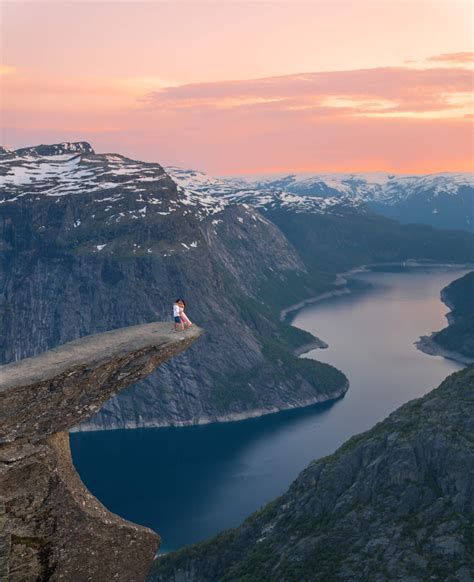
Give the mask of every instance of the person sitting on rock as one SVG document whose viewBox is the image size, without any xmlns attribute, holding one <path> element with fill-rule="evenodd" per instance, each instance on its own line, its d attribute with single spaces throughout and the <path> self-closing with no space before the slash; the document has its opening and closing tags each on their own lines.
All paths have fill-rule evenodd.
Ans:
<svg viewBox="0 0 474 582">
<path fill-rule="evenodd" d="M 192 326 L 192 322 L 190 320 L 187 316 L 185 312 L 186 302 L 182 299 L 180 299 L 178 303 L 180 310 L 180 317 L 182 325 L 187 328 Z"/>
<path fill-rule="evenodd" d="M 179 302 L 181 301 L 178 299 L 174 302 L 173 307 L 174 327 L 174 331 L 180 331 L 178 330 L 184 331 L 184 323 L 181 318 L 181 308 Z"/>
</svg>

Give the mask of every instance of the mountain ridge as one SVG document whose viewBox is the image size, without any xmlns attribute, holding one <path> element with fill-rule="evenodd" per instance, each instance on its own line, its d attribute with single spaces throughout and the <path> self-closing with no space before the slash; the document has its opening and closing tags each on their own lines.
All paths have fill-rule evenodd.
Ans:
<svg viewBox="0 0 474 582">
<path fill-rule="evenodd" d="M 306 211 L 320 212 L 342 205 L 363 211 L 367 208 L 376 213 L 405 222 L 420 222 L 439 227 L 474 229 L 474 173 L 445 172 L 422 175 L 378 173 L 299 173 L 265 176 L 253 175 L 214 178 L 198 171 L 167 166 L 166 170 L 182 187 L 237 201 L 247 202 L 264 209 L 274 209 L 278 206 L 290 206 L 297 212 Z"/>
</svg>

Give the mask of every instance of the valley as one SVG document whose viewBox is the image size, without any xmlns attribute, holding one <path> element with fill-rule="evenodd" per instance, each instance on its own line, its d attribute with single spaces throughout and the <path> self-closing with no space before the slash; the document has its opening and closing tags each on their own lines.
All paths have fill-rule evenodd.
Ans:
<svg viewBox="0 0 474 582">
<path fill-rule="evenodd" d="M 446 308 L 439 298 L 439 290 L 465 273 L 455 268 L 393 268 L 355 273 L 348 280 L 349 294 L 328 298 L 305 308 L 293 315 L 292 324 L 326 340 L 330 346 L 326 349 L 316 349 L 304 355 L 302 359 L 315 358 L 344 371 L 350 381 L 350 388 L 343 398 L 333 402 L 235 423 L 216 423 L 208 426 L 83 433 L 71 434 L 71 444 L 75 463 L 88 488 L 115 513 L 160 532 L 162 539 L 161 551 L 166 552 L 210 537 L 225 529 L 238 526 L 252 512 L 282 494 L 301 471 L 314 459 L 333 453 L 346 439 L 369 428 L 409 400 L 423 395 L 462 365 L 439 357 L 433 358 L 419 351 L 414 343 L 420 335 L 444 324 Z"/>
</svg>

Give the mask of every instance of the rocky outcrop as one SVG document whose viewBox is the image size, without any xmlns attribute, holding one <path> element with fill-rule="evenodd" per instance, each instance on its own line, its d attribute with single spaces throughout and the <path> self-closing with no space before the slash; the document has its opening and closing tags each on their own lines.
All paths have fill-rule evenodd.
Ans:
<svg viewBox="0 0 474 582">
<path fill-rule="evenodd" d="M 325 581 L 334 580 L 351 582 L 407 580 L 421 582 L 426 580 L 471 582 L 474 570 L 474 366 L 447 377 L 441 386 L 422 398 L 409 402 L 366 433 L 353 437 L 333 455 L 314 462 L 304 470 L 284 495 L 247 519 L 242 526 L 202 543 L 157 559 L 149 580 L 155 582 L 291 581 L 298 580 Z"/>
<path fill-rule="evenodd" d="M 153 370 L 191 345 L 202 334 L 198 327 L 175 333 L 169 324 L 151 323 L 86 337 L 69 343 L 33 358 L 0 367 L 0 573 L 12 581 L 62 580 L 75 582 L 116 580 L 126 582 L 143 580 L 159 544 L 159 535 L 148 529 L 128 522 L 109 512 L 85 488 L 73 466 L 70 452 L 68 430 L 94 413 L 113 395 L 147 375 Z"/>
<path fill-rule="evenodd" d="M 434 332 L 429 336 L 423 336 L 417 343 L 418 348 L 431 355 L 439 355 L 468 364 L 474 362 L 474 270 L 454 281 L 442 290 L 441 298 L 451 311 L 447 314 L 448 326 L 440 331 Z"/>
</svg>

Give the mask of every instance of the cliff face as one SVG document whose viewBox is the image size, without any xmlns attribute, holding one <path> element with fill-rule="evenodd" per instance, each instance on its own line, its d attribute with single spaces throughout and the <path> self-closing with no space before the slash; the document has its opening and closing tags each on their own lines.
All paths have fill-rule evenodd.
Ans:
<svg viewBox="0 0 474 582">
<path fill-rule="evenodd" d="M 85 488 L 73 466 L 69 446 L 68 430 L 97 410 L 108 399 L 117 392 L 147 375 L 155 368 L 191 345 L 200 334 L 198 327 L 183 333 L 170 331 L 170 325 L 154 323 L 82 338 L 34 358 L 26 359 L 0 368 L 0 573 L 13 582 L 40 580 L 88 581 L 93 580 L 143 580 L 159 544 L 159 536 L 150 530 L 130 523 L 107 511 Z"/>
<path fill-rule="evenodd" d="M 292 350 L 312 337 L 279 322 L 277 309 L 270 309 L 265 294 L 279 293 L 294 281 L 299 290 L 287 299 L 299 298 L 297 294 L 314 294 L 314 288 L 297 253 L 278 228 L 250 207 L 222 205 L 219 200 L 193 196 L 179 189 L 158 164 L 141 163 L 116 155 L 96 155 L 83 146 L 80 152 L 28 152 L 27 156 L 9 153 L 2 166 L 8 194 L 0 208 L 0 238 L 1 250 L 0 349 L 3 362 L 26 357 L 85 335 L 158 319 L 171 319 L 171 303 L 178 295 L 187 298 L 190 318 L 207 328 L 203 341 L 150 376 L 133 391 L 116 397 L 82 428 L 103 428 L 183 424 L 249 416 L 340 397 L 348 387 L 345 377 L 330 366 L 296 359 Z"/>
<path fill-rule="evenodd" d="M 284 495 L 252 516 L 241 526 L 205 542 L 158 559 L 149 578 L 155 582 L 242 581 L 345 580 L 349 581 L 432 580 L 471 581 L 474 566 L 474 368 L 470 367 L 449 377 L 434 391 L 403 406 L 369 431 L 352 438 L 333 455 L 314 462 L 304 470 Z"/>
</svg>

